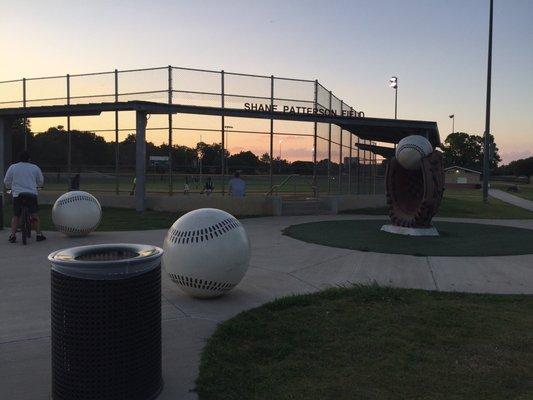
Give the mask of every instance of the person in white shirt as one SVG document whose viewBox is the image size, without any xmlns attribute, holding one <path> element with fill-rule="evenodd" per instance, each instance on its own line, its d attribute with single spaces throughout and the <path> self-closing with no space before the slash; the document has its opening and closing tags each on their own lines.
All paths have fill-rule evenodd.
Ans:
<svg viewBox="0 0 533 400">
<path fill-rule="evenodd" d="M 41 169 L 36 165 L 30 162 L 30 156 L 27 151 L 23 151 L 19 157 L 19 162 L 11 165 L 8 169 L 5 175 L 4 182 L 5 187 L 11 190 L 13 198 L 13 217 L 11 223 L 11 234 L 9 238 L 9 242 L 16 243 L 16 233 L 22 211 L 22 207 L 23 201 L 27 205 L 34 221 L 34 226 L 37 233 L 36 238 L 37 241 L 42 241 L 46 239 L 40 230 L 40 226 L 38 214 L 38 199 L 37 201 L 38 188 L 43 186 L 44 180 Z"/>
<path fill-rule="evenodd" d="M 237 170 L 237 172 L 235 172 L 234 176 L 229 182 L 229 195 L 235 197 L 244 197 L 245 195 L 246 184 L 244 180 L 240 178 L 240 174 Z"/>
</svg>

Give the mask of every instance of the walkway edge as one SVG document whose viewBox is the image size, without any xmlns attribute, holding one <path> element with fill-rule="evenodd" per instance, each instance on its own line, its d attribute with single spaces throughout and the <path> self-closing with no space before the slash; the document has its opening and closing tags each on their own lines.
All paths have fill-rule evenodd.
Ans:
<svg viewBox="0 0 533 400">
<path fill-rule="evenodd" d="M 532 201 L 510 194 L 498 189 L 490 189 L 489 194 L 490 196 L 509 204 L 516 206 L 529 211 L 533 212 L 533 201 Z"/>
</svg>

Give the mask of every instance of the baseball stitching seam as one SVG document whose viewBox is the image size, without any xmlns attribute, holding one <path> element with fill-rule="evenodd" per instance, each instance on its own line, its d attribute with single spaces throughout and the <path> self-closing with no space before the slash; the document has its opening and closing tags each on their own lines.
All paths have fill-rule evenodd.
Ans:
<svg viewBox="0 0 533 400">
<path fill-rule="evenodd" d="M 175 283 L 180 286 L 184 286 L 197 289 L 221 292 L 225 292 L 230 290 L 236 285 L 228 282 L 220 282 L 211 280 L 207 280 L 169 273 L 171 280 Z"/>
<path fill-rule="evenodd" d="M 208 227 L 195 230 L 190 230 L 184 231 L 173 228 L 170 231 L 168 235 L 168 240 L 175 244 L 189 244 L 207 241 L 213 239 L 241 226 L 240 222 L 234 218 L 228 218 Z"/>
<path fill-rule="evenodd" d="M 94 198 L 89 196 L 83 195 L 77 195 L 75 196 L 69 197 L 65 199 L 59 200 L 57 203 L 58 206 L 60 206 L 77 201 L 85 200 L 89 201 L 93 203 L 99 204 Z"/>
<path fill-rule="evenodd" d="M 407 143 L 408 144 L 404 144 L 398 149 L 398 153 L 405 148 L 412 148 L 416 150 L 423 156 L 425 155 L 425 154 L 422 148 L 419 146 L 415 144 Z"/>
</svg>

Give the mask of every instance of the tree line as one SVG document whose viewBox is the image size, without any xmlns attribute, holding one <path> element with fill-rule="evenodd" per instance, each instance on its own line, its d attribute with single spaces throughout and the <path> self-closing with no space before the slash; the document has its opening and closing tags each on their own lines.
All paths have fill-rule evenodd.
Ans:
<svg viewBox="0 0 533 400">
<path fill-rule="evenodd" d="M 459 166 L 481 171 L 483 170 L 483 160 L 484 154 L 483 137 L 478 135 L 473 135 L 463 132 L 456 132 L 449 135 L 445 141 L 443 151 L 445 166 Z M 498 152 L 498 148 L 491 134 L 488 139 L 491 145 L 491 150 L 489 156 L 491 173 L 495 175 L 529 176 L 533 175 L 533 157 L 526 158 L 513 161 L 506 165 L 499 165 L 501 158 Z"/>
<path fill-rule="evenodd" d="M 525 176 L 529 177 L 533 175 L 533 157 L 529 157 L 527 158 L 521 159 L 510 162 L 510 163 L 499 168 L 499 172 L 503 175 Z"/>
<path fill-rule="evenodd" d="M 218 143 L 208 144 L 200 141 L 195 147 L 174 145 L 171 150 L 173 170 L 181 172 L 198 172 L 200 161 L 206 173 L 220 174 L 222 166 L 222 152 L 224 152 L 226 172 L 240 170 L 248 174 L 253 173 L 261 174 L 269 172 L 271 162 L 269 154 L 265 153 L 259 156 L 250 151 L 243 151 L 231 154 Z M 109 142 L 94 132 L 88 131 L 71 130 L 71 160 L 72 170 L 92 167 L 105 168 L 114 168 L 116 148 L 114 142 Z M 64 170 L 67 164 L 68 134 L 63 126 L 51 127 L 43 133 L 33 133 L 28 120 L 26 126 L 28 146 L 34 161 L 45 168 L 55 170 Z M 483 137 L 462 132 L 455 132 L 447 136 L 443 144 L 444 167 L 459 166 L 481 171 L 483 167 Z M 529 176 L 533 174 L 533 157 L 517 160 L 505 165 L 499 166 L 501 160 L 496 143 L 491 135 L 490 168 L 493 174 L 502 175 Z M 311 161 L 290 161 L 277 157 L 272 160 L 272 168 L 274 173 L 312 174 L 314 165 Z M 119 143 L 119 163 L 122 169 L 134 168 L 136 153 L 134 134 L 130 134 Z M 18 154 L 24 147 L 24 131 L 23 120 L 16 120 L 13 126 L 13 154 Z M 150 156 L 169 156 L 170 150 L 168 144 L 156 145 L 148 140 L 146 144 L 147 164 Z M 327 170 L 337 171 L 341 164 L 324 159 L 317 161 L 316 170 L 323 175 Z M 167 166 L 150 166 L 152 170 L 158 170 L 165 173 Z M 383 173 L 382 167 L 379 173 Z"/>
<path fill-rule="evenodd" d="M 157 145 L 147 140 L 146 145 L 147 166 L 153 172 L 165 172 L 169 169 L 166 165 L 150 165 L 150 156 L 160 156 L 167 157 L 171 154 L 173 170 L 185 173 L 189 172 L 193 173 L 198 172 L 201 165 L 205 173 L 217 174 L 221 172 L 222 166 L 222 155 L 224 153 L 226 172 L 231 172 L 239 170 L 249 174 L 260 174 L 269 172 L 271 162 L 269 153 L 265 153 L 259 156 L 250 151 L 242 151 L 238 153 L 231 154 L 218 143 L 209 144 L 204 142 L 198 142 L 194 148 L 182 145 L 174 145 L 171 152 L 168 144 Z M 71 150 L 71 165 L 72 171 L 90 168 L 107 169 L 114 169 L 116 153 L 116 146 L 114 142 L 109 142 L 94 132 L 88 131 L 70 130 Z M 63 126 L 50 127 L 45 132 L 33 133 L 27 120 L 26 131 L 26 137 L 28 148 L 34 162 L 46 169 L 55 171 L 64 170 L 67 164 L 68 145 L 68 133 Z M 290 161 L 277 157 L 272 160 L 273 173 L 313 174 L 313 161 Z M 122 169 L 134 169 L 136 156 L 136 136 L 132 133 L 119 143 L 119 164 Z M 12 144 L 14 156 L 24 149 L 24 128 L 22 120 L 17 120 L 13 126 L 13 135 Z M 320 160 L 317 164 L 317 168 L 327 170 L 327 160 Z M 338 168 L 340 164 L 331 162 L 329 168 Z"/>
<path fill-rule="evenodd" d="M 483 167 L 484 147 L 483 142 L 484 140 L 482 136 L 469 134 L 464 132 L 454 132 L 447 136 L 444 143 L 443 152 L 444 163 L 446 167 L 457 166 L 463 167 L 475 170 L 482 171 Z M 494 172 L 502 160 L 498 153 L 498 148 L 494 141 L 494 137 L 490 135 L 489 140 L 491 144 L 491 151 L 489 155 L 490 169 Z"/>
</svg>

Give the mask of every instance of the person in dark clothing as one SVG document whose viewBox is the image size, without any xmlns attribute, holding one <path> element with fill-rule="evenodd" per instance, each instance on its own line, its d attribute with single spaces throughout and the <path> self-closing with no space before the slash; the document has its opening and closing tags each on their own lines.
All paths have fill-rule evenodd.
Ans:
<svg viewBox="0 0 533 400">
<path fill-rule="evenodd" d="M 211 177 L 208 177 L 204 185 L 204 187 L 202 191 L 202 193 L 207 194 L 205 195 L 210 196 L 214 189 L 214 184 Z"/>
</svg>

